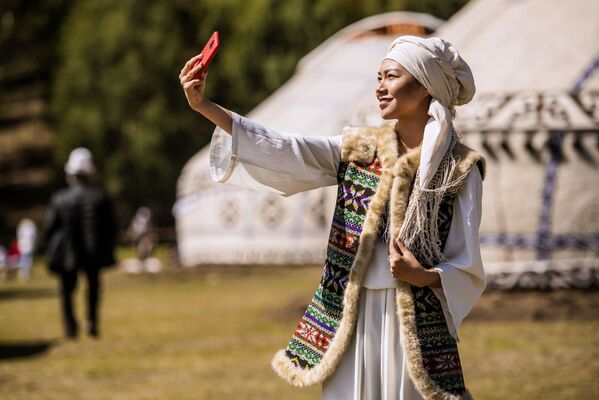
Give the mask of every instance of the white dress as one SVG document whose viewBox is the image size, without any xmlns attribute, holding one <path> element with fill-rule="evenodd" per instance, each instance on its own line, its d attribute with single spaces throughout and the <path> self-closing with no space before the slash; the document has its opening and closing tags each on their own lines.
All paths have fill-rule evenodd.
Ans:
<svg viewBox="0 0 599 400">
<path fill-rule="evenodd" d="M 213 180 L 287 196 L 303 191 L 337 184 L 337 170 L 340 160 L 342 136 L 307 136 L 273 131 L 253 121 L 233 113 L 233 130 L 231 136 L 217 128 L 213 136 L 210 151 L 210 170 Z M 403 352 L 395 299 L 395 281 L 390 272 L 386 244 L 379 240 L 375 248 L 375 254 L 367 269 L 360 296 L 358 320 L 355 333 L 335 372 L 322 386 L 322 398 L 326 400 L 414 400 L 422 398 L 409 376 Z M 482 179 L 478 168 L 472 168 L 465 185 L 456 198 L 451 226 L 443 252 L 449 261 L 434 267 L 440 274 L 442 287 L 431 288 L 440 301 L 450 333 L 458 341 L 457 330 L 484 290 L 485 280 L 479 245 L 479 228 L 481 215 Z"/>
</svg>

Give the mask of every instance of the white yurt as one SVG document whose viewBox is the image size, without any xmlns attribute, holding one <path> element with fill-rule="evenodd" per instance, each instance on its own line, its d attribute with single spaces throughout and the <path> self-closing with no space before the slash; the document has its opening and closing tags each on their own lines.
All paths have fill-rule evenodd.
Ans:
<svg viewBox="0 0 599 400">
<path fill-rule="evenodd" d="M 464 134 L 466 143 L 485 154 L 488 164 L 488 175 L 484 183 L 483 214 L 480 231 L 485 269 L 489 277 L 489 287 L 510 288 L 526 287 L 549 288 L 598 286 L 599 279 L 599 39 L 599 2 L 583 0 L 562 1 L 556 0 L 478 0 L 470 3 L 435 33 L 455 44 L 472 69 L 476 80 L 477 94 L 472 102 L 458 110 L 457 126 Z"/>
<path fill-rule="evenodd" d="M 490 288 L 538 287 L 542 288 L 585 287 L 599 284 L 599 40 L 599 2 L 584 0 L 473 0 L 433 34 L 453 42 L 473 70 L 478 92 L 471 103 L 458 109 L 456 127 L 464 134 L 464 143 L 484 153 L 489 165 L 484 185 L 481 245 Z M 208 149 L 203 149 L 186 166 L 179 181 L 177 202 L 175 209 L 180 254 L 184 266 L 211 263 L 245 263 L 294 264 L 322 262 L 335 191 L 320 190 L 283 198 L 212 183 L 208 172 Z M 302 60 L 294 77 L 251 113 L 250 117 L 272 128 L 312 135 L 335 135 L 344 124 L 359 123 L 379 124 L 378 108 L 373 95 L 374 73 L 390 41 L 400 32 L 384 27 L 401 26 L 411 29 L 420 25 L 422 35 L 435 30 L 438 21 L 422 15 L 395 13 L 368 18 L 340 32 Z"/>
<path fill-rule="evenodd" d="M 178 183 L 178 199 L 174 207 L 180 261 L 186 266 L 205 264 L 314 264 L 323 263 L 336 192 L 333 188 L 300 193 L 287 198 L 232 186 L 213 183 L 209 173 L 209 150 L 205 147 L 185 165 Z M 379 63 L 392 39 L 401 34 L 428 35 L 440 26 L 442 21 L 425 14 L 396 12 L 367 18 L 349 26 L 331 37 L 301 60 L 293 77 L 250 113 L 249 117 L 273 129 L 300 133 L 306 135 L 335 135 L 356 116 L 356 110 L 366 104 L 377 105 L 374 91 Z M 374 123 L 380 123 L 376 112 Z"/>
</svg>

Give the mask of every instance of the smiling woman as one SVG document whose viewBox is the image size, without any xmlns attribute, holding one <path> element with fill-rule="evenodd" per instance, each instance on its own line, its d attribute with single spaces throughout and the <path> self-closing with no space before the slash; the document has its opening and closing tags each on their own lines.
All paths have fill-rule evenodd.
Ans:
<svg viewBox="0 0 599 400">
<path fill-rule="evenodd" d="M 485 282 L 480 253 L 478 233 L 485 162 L 480 154 L 460 143 L 461 138 L 452 125 L 454 107 L 468 102 L 474 94 L 474 82 L 470 69 L 451 44 L 441 39 L 401 36 L 393 42 L 381 63 L 375 93 L 380 105 L 382 118 L 390 122 L 382 127 L 346 127 L 340 136 L 322 137 L 275 132 L 203 98 L 207 72 L 194 79 L 201 67 L 201 55 L 193 58 L 181 69 L 180 80 L 191 108 L 218 125 L 211 143 L 210 166 L 213 179 L 288 196 L 298 192 L 337 184 L 338 195 L 328 243 L 327 257 L 320 283 L 287 347 L 276 354 L 272 362 L 274 370 L 286 381 L 297 386 L 322 384 L 323 399 L 467 399 L 471 397 L 465 385 L 457 345 L 457 330 L 484 290 Z"/>
</svg>

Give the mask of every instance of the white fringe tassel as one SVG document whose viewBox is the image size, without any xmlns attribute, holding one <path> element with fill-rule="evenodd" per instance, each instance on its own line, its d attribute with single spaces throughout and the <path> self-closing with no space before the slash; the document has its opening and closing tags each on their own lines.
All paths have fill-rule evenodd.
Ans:
<svg viewBox="0 0 599 400">
<path fill-rule="evenodd" d="M 460 139 L 460 134 L 452 130 L 450 145 L 431 181 L 426 188 L 420 188 L 419 183 L 419 168 L 417 171 L 404 222 L 399 232 L 399 236 L 409 250 L 420 256 L 419 261 L 424 265 L 434 266 L 447 260 L 443 253 L 440 244 L 439 233 L 437 218 L 443 197 L 448 191 L 457 190 L 466 178 L 468 173 L 463 174 L 452 182 L 451 179 L 455 172 L 459 160 L 453 157 L 453 148 Z M 385 232 L 385 238 L 389 234 Z"/>
</svg>

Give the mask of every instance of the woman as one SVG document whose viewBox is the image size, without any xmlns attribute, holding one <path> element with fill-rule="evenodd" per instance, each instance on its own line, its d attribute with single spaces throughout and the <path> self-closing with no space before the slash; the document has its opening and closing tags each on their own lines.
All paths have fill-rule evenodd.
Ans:
<svg viewBox="0 0 599 400">
<path fill-rule="evenodd" d="M 272 363 L 277 373 L 289 383 L 299 386 L 323 383 L 323 399 L 471 399 L 464 383 L 457 347 L 457 329 L 484 290 L 485 282 L 479 248 L 478 233 L 485 162 L 481 155 L 462 144 L 452 125 L 454 106 L 470 102 L 475 90 L 471 70 L 452 45 L 440 39 L 403 36 L 394 40 L 380 66 L 375 93 L 380 105 L 382 119 L 394 122 L 380 128 L 364 127 L 345 128 L 342 135 L 333 137 L 311 137 L 275 132 L 204 99 L 205 72 L 197 79 L 192 79 L 201 66 L 193 67 L 199 56 L 191 58 L 181 71 L 180 79 L 190 106 L 220 127 L 214 134 L 211 146 L 210 167 L 214 179 L 286 195 L 323 186 L 338 185 L 338 195 L 321 282 L 287 348 L 277 353 Z"/>
</svg>

